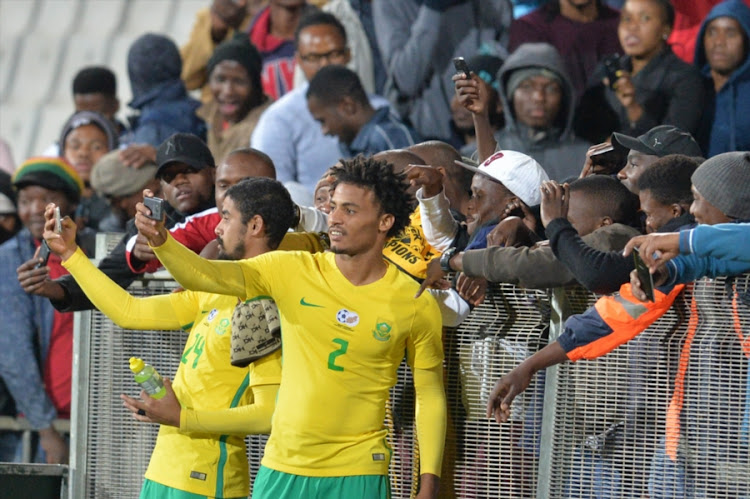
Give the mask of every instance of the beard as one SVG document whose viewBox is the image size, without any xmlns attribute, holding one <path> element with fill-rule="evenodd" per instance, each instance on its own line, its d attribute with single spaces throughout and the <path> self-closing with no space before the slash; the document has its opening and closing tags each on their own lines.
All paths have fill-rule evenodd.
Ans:
<svg viewBox="0 0 750 499">
<path fill-rule="evenodd" d="M 331 252 L 338 255 L 344 255 L 351 256 L 354 254 L 346 248 L 342 248 L 337 246 L 331 246 L 330 249 Z"/>
<path fill-rule="evenodd" d="M 217 256 L 218 260 L 234 261 L 243 259 L 245 254 L 245 246 L 244 241 L 239 242 L 236 247 L 228 251 L 225 248 L 223 241 L 219 236 L 217 238 L 219 245 L 219 253 Z"/>
</svg>

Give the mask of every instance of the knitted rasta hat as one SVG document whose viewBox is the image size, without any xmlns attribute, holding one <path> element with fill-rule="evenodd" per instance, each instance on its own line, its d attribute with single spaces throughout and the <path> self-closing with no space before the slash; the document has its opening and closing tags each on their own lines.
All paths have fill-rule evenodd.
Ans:
<svg viewBox="0 0 750 499">
<path fill-rule="evenodd" d="M 31 185 L 37 185 L 52 190 L 62 191 L 71 202 L 77 203 L 84 188 L 83 182 L 78 174 L 72 166 L 62 158 L 44 157 L 34 157 L 27 160 L 18 167 L 13 176 L 13 185 L 18 190 Z"/>
</svg>

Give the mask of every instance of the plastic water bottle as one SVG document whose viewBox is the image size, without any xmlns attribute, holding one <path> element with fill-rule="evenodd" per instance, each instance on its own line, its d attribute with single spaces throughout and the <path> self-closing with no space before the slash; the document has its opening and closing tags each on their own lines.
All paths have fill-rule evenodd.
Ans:
<svg viewBox="0 0 750 499">
<path fill-rule="evenodd" d="M 135 377 L 135 381 L 152 397 L 156 399 L 162 398 L 166 392 L 162 378 L 158 372 L 151 365 L 146 363 L 141 358 L 132 357 L 129 361 L 129 366 Z"/>
</svg>

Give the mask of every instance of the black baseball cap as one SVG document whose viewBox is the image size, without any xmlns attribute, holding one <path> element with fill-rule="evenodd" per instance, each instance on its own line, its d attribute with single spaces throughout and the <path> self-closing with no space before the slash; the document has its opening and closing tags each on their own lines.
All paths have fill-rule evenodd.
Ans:
<svg viewBox="0 0 750 499">
<path fill-rule="evenodd" d="M 207 145 L 198 137 L 192 134 L 186 133 L 176 133 L 171 136 L 160 145 L 157 151 L 156 160 L 158 168 L 155 174 L 155 178 L 160 178 L 165 167 L 170 164 L 176 162 L 184 163 L 198 170 L 215 167 L 214 159 Z"/>
<path fill-rule="evenodd" d="M 633 150 L 645 154 L 659 157 L 663 157 L 672 154 L 680 154 L 700 157 L 704 155 L 700 147 L 691 134 L 671 125 L 660 125 L 651 129 L 647 132 L 637 137 L 633 137 L 618 133 L 613 133 L 612 143 L 617 147 Z"/>
</svg>

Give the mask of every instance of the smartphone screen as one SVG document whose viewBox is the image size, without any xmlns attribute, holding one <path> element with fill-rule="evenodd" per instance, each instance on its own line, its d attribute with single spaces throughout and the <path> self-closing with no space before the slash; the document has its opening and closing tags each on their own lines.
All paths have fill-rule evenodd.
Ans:
<svg viewBox="0 0 750 499">
<path fill-rule="evenodd" d="M 653 276 L 650 272 L 648 267 L 640 256 L 638 248 L 634 248 L 633 255 L 635 267 L 641 283 L 641 286 L 649 301 L 655 301 L 654 294 L 654 289 Z"/>
</svg>

